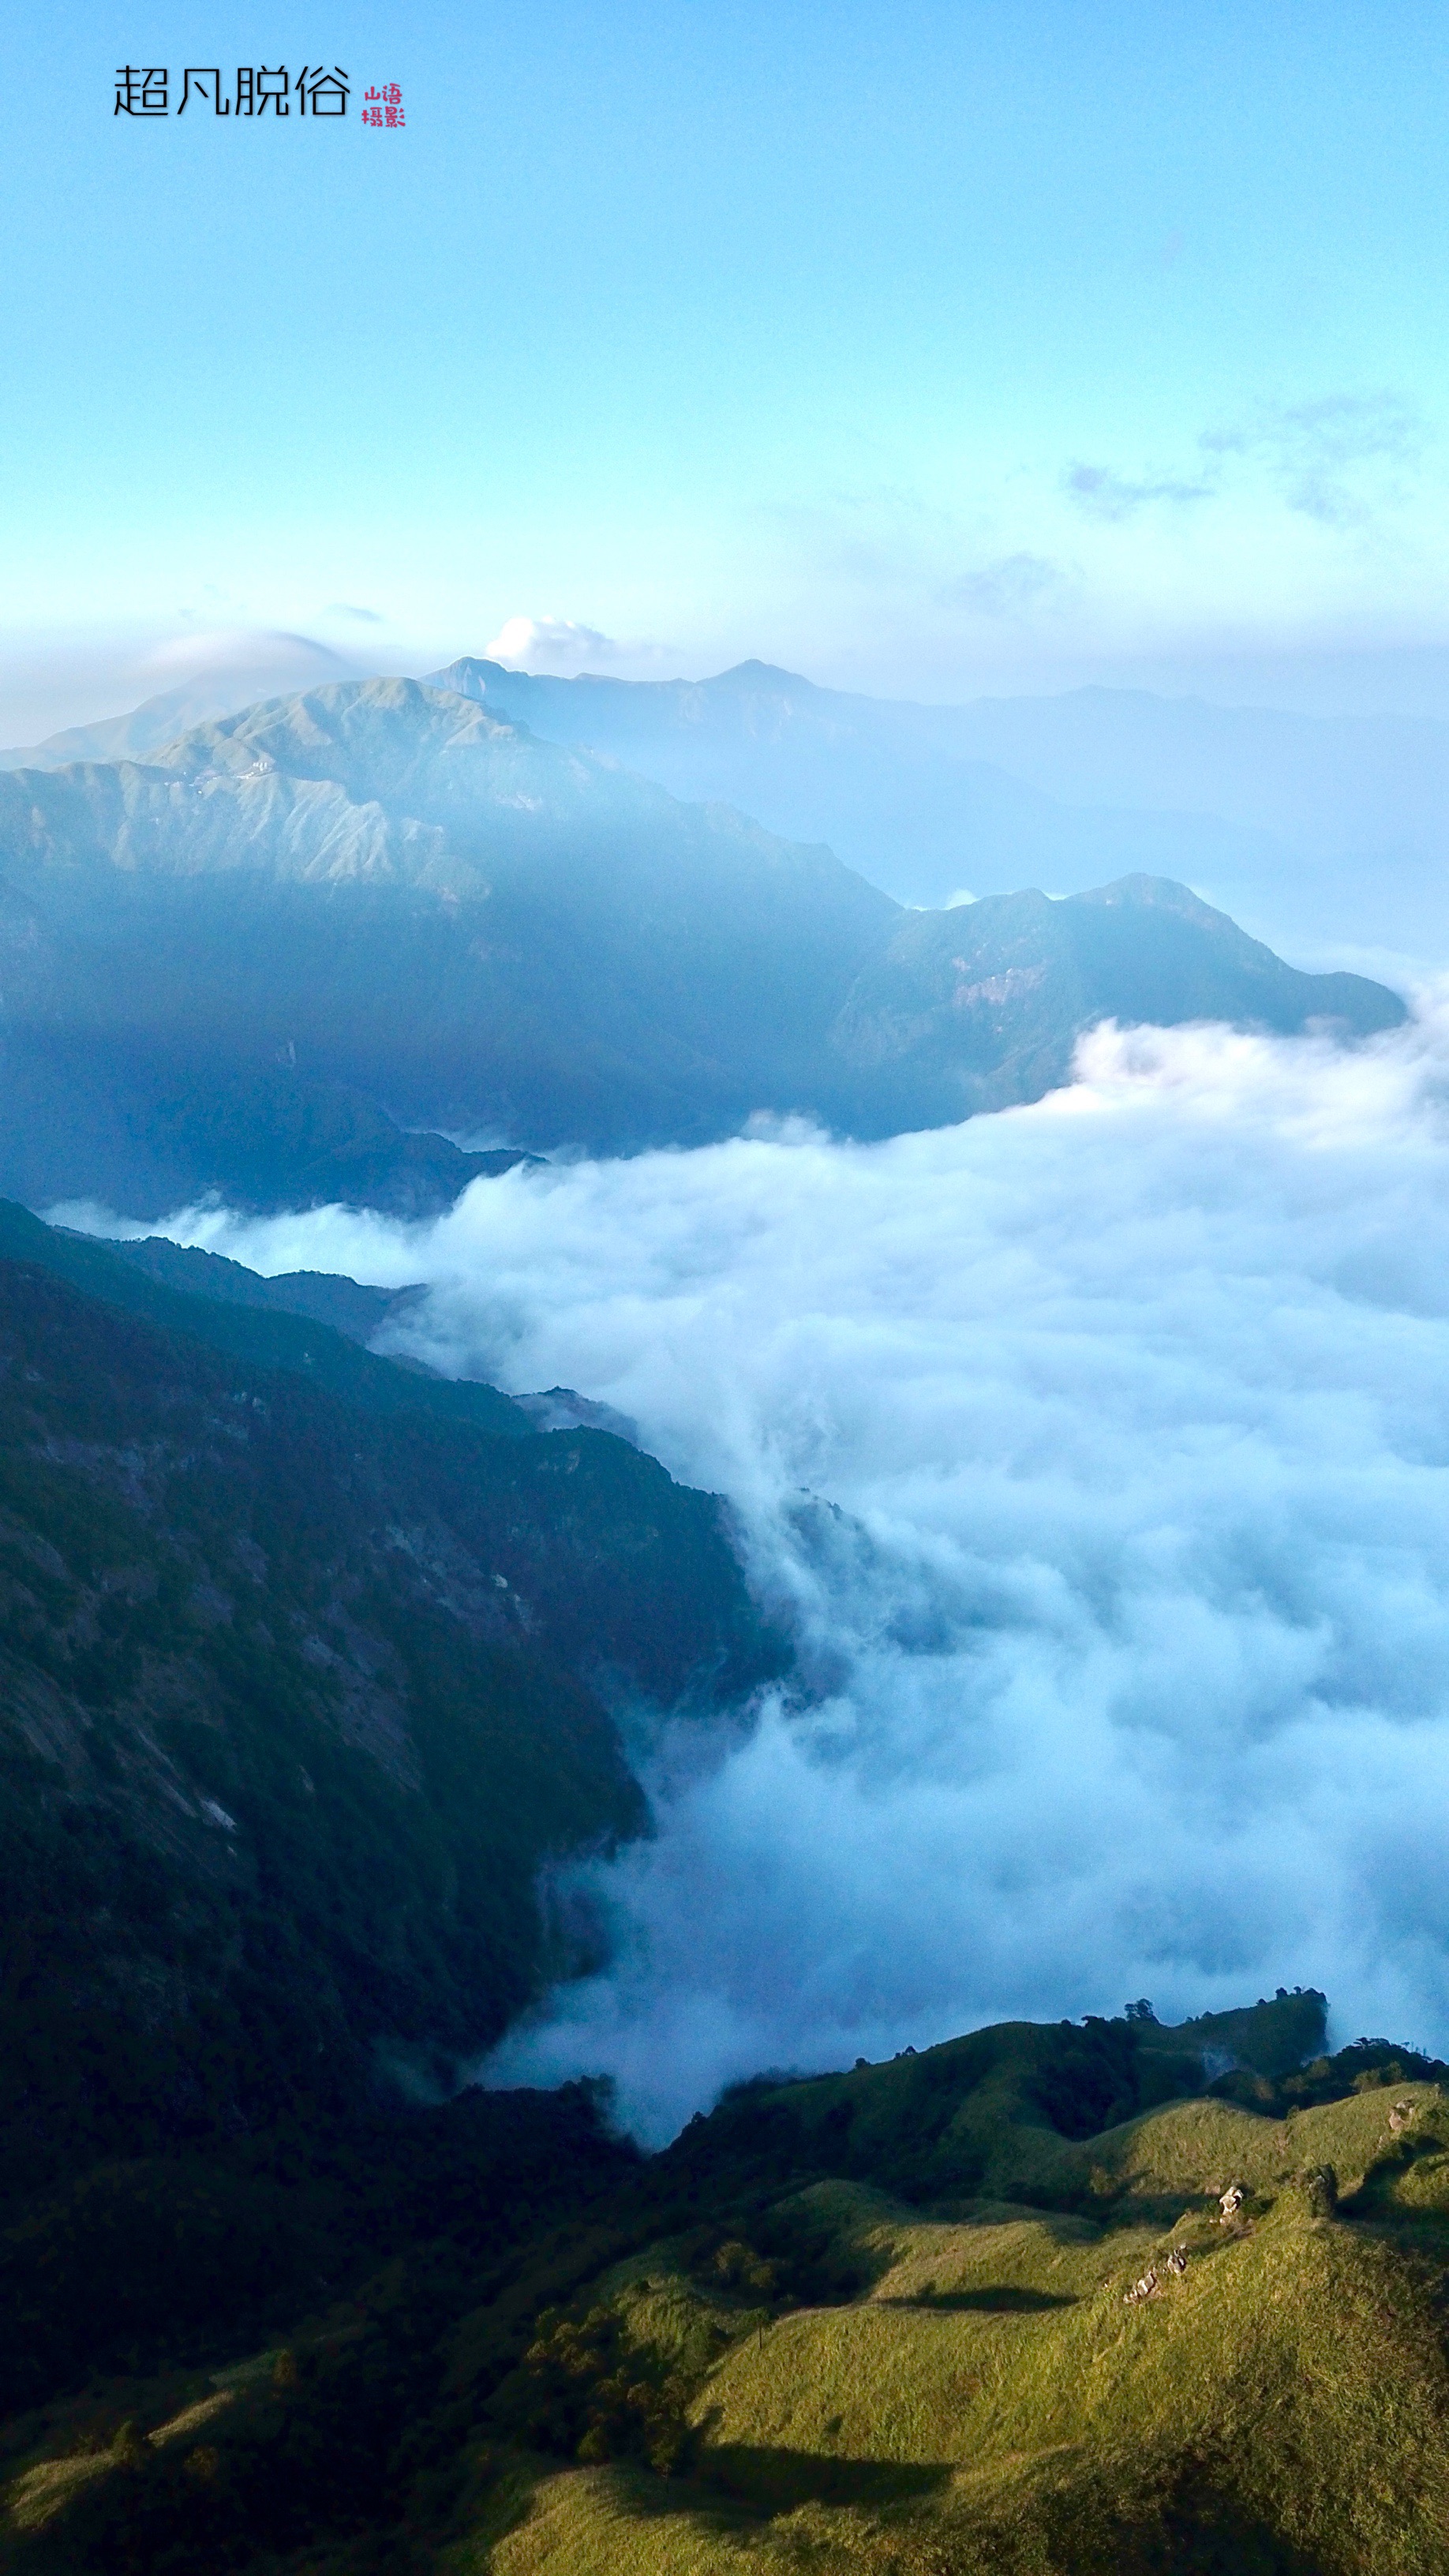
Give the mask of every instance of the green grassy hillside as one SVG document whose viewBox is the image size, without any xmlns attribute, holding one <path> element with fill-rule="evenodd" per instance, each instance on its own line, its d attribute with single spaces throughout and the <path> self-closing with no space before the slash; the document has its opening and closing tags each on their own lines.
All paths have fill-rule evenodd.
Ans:
<svg viewBox="0 0 1449 2576">
<path fill-rule="evenodd" d="M 1221 2024 L 1013 2025 L 837 2078 L 743 2087 L 651 2161 L 608 2140 L 586 2095 L 477 2097 L 315 2150 L 276 2136 L 219 2151 L 199 2174 L 159 2160 L 98 2186 L 116 2246 L 166 2226 L 215 2295 L 106 2356 L 99 2376 L 73 2370 L 0 2430 L 0 2569 L 8 2576 L 125 2571 L 426 2571 L 442 2576 L 885 2576 L 1352 2576 L 1449 2567 L 1449 2069 L 1378 2042 L 1300 2062 L 1323 2039 L 1323 1998 L 1304 1994 L 1234 2015 L 1237 2067 L 1207 2084 L 1227 2048 Z M 66 2252 L 101 2219 L 42 2207 L 3 2246 L 11 2281 L 65 2280 Z M 255 2254 L 248 2279 L 217 2257 L 243 2212 Z M 1087 2131 L 1090 2100 L 1110 2081 L 1121 2117 Z M 931 2188 L 902 2182 L 924 2154 L 936 2160 Z M 1160 2098 L 1166 2062 L 1195 2088 Z"/>
</svg>

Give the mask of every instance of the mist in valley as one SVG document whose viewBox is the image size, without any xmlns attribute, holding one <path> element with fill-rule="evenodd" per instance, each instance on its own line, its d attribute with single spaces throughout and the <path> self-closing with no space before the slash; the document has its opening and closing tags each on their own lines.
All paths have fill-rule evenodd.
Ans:
<svg viewBox="0 0 1449 2576">
<path fill-rule="evenodd" d="M 475 1184 L 445 1219 L 414 1227 L 334 1208 L 252 1223 L 215 1208 L 180 1212 L 167 1231 L 269 1271 L 328 1268 L 381 1284 L 428 1283 L 378 1346 L 520 1391 L 566 1386 L 618 1410 L 675 1475 L 728 1495 L 754 1584 L 795 1626 L 801 1677 L 719 1727 L 689 1714 L 622 1710 L 655 1810 L 653 1838 L 571 1867 L 546 1892 L 564 1936 L 608 1947 L 608 1966 L 562 1984 L 482 2070 L 492 2083 L 606 2072 L 638 2134 L 661 2140 L 729 2081 L 765 2066 L 826 2067 L 928 2043 L 984 2020 L 1110 2010 L 1144 1992 L 1170 2018 L 1302 1981 L 1329 1990 L 1339 2039 L 1377 2030 L 1449 2046 L 1449 1713 L 1443 1683 L 1449 1637 L 1449 1003 L 1429 988 L 1410 1026 L 1352 1050 L 1215 1029 L 1097 1031 L 1079 1044 L 1074 1084 L 1033 1106 L 863 1148 L 776 1121 L 709 1149 L 541 1165 Z"/>
</svg>

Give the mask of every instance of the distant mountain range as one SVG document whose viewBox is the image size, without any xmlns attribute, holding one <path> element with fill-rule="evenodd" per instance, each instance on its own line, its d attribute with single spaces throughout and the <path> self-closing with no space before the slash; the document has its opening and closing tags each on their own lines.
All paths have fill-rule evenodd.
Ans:
<svg viewBox="0 0 1449 2576">
<path fill-rule="evenodd" d="M 1322 716 L 1102 687 L 933 707 L 820 687 L 797 674 L 755 660 L 701 681 L 630 682 L 587 673 L 568 679 L 518 671 L 467 656 L 430 677 L 543 738 L 607 754 L 688 802 L 728 801 L 789 840 L 828 843 L 838 856 L 901 901 L 940 907 L 964 890 L 978 895 L 1034 885 L 1071 893 L 1129 872 L 1183 879 L 1266 937 L 1314 951 L 1379 948 L 1433 958 L 1449 941 L 1449 723 L 1411 715 Z M 117 717 L 71 729 L 27 750 L 0 751 L 0 768 L 153 759 L 186 727 L 232 714 L 259 695 L 255 679 L 219 671 Z"/>
<path fill-rule="evenodd" d="M 1323 717 L 1096 687 L 935 707 L 820 688 L 796 674 L 753 661 L 701 682 L 634 683 L 588 674 L 569 679 L 522 673 L 466 656 L 431 677 L 544 736 L 608 752 L 686 799 L 726 798 L 786 836 L 826 840 L 839 856 L 903 901 L 941 907 L 964 889 L 978 895 L 1034 884 L 1068 893 L 1128 872 L 1185 879 L 1272 936 L 1299 944 L 1398 947 L 1412 955 L 1435 954 L 1449 942 L 1449 723 L 1420 717 Z"/>
<path fill-rule="evenodd" d="M 206 1189 L 255 1208 L 336 1198 L 414 1213 L 446 1205 L 467 1182 L 522 1148 L 618 1151 L 727 1135 L 754 1112 L 805 1112 L 844 1132 L 875 1137 L 1033 1098 L 1067 1077 L 1075 1036 L 1094 1020 L 1222 1018 L 1291 1032 L 1318 1021 L 1357 1037 L 1402 1020 L 1398 996 L 1359 977 L 1299 975 L 1180 885 L 1137 875 L 1060 904 L 1027 892 L 933 913 L 908 912 L 823 847 L 785 842 L 725 804 L 685 804 L 602 753 L 565 748 L 457 693 L 403 680 L 333 685 L 190 729 L 148 761 L 90 762 L 0 774 L 0 1186 L 32 1206 L 88 1197 L 152 1217 Z"/>
<path fill-rule="evenodd" d="M 191 681 L 146 700 L 135 709 L 115 717 L 67 728 L 36 745 L 0 751 L 0 769 L 29 768 L 52 770 L 78 763 L 145 762 L 190 728 L 227 717 L 267 693 L 264 688 L 229 686 L 225 675 Z"/>
</svg>

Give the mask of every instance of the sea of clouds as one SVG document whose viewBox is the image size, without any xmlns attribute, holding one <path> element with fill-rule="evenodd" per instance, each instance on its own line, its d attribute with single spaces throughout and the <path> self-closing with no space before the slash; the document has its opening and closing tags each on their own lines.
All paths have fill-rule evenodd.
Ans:
<svg viewBox="0 0 1449 2576">
<path fill-rule="evenodd" d="M 1075 1085 L 1034 1107 L 864 1148 L 779 1125 L 706 1150 L 552 1165 L 476 1185 L 446 1219 L 413 1227 L 334 1210 L 252 1224 L 194 1211 L 169 1230 L 270 1271 L 306 1266 L 431 1287 L 394 1346 L 519 1391 L 564 1384 L 619 1409 L 675 1474 L 729 1495 L 755 1581 L 795 1619 L 807 1689 L 709 1734 L 683 1722 L 639 1740 L 658 1817 L 655 1837 L 577 1874 L 615 1942 L 609 1972 L 563 1988 L 490 2061 L 491 2080 L 544 2081 L 604 2070 L 641 2135 L 662 2139 L 729 2079 L 764 2066 L 820 2067 L 927 2043 L 989 2018 L 1110 2011 L 1145 1993 L 1165 2018 L 1310 1982 L 1330 1992 L 1337 2038 L 1379 2031 L 1449 2049 L 1449 998 L 1429 996 L 1414 1026 L 1354 1052 L 1213 1030 L 1096 1032 L 1080 1048 Z"/>
</svg>

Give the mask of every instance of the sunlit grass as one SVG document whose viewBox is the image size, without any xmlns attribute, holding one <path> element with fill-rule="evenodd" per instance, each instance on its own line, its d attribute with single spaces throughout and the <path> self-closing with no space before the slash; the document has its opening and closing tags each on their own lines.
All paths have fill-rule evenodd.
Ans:
<svg viewBox="0 0 1449 2576">
<path fill-rule="evenodd" d="M 1230 2479 L 1245 2552 L 1259 2533 L 1324 2572 L 1377 2566 L 1436 2576 L 1449 2564 L 1449 2376 L 1428 2277 L 1380 2228 L 1317 2215 L 1303 2174 L 1333 2164 L 1346 2191 L 1374 2167 L 1365 2210 L 1449 2207 L 1449 2155 L 1394 2167 L 1390 2111 L 1407 2102 L 1410 2128 L 1444 2107 L 1435 2087 L 1369 2092 L 1277 2122 L 1214 2100 L 1170 2106 L 1065 2152 L 1118 2196 L 1104 2219 L 989 2204 L 937 2219 L 857 2183 L 818 2184 L 783 2204 L 831 2235 L 872 2277 L 847 2305 L 801 2309 L 736 2333 L 700 2388 L 692 2411 L 700 2441 L 691 2476 L 671 2489 L 624 2466 L 545 2476 L 522 2517 L 471 2560 L 504 2576 L 603 2576 L 616 2570 L 730 2572 L 743 2565 L 839 2568 L 1096 2570 L 1137 2564 L 1135 2536 L 1179 2473 Z M 689 2338 L 697 2294 L 659 2250 L 633 2269 L 634 2312 L 653 2337 Z M 1245 2186 L 1245 2215 L 1224 2227 L 1215 2204 L 1231 2181 Z M 1160 2287 L 1135 2308 L 1123 2294 L 1154 2260 Z M 1161 2268 L 1171 2244 L 1188 2250 L 1180 2279 Z M 1166 2227 L 1154 2212 L 1176 2195 L 1181 2209 Z M 1243 2554 L 1223 2566 L 1285 2563 Z"/>
</svg>

